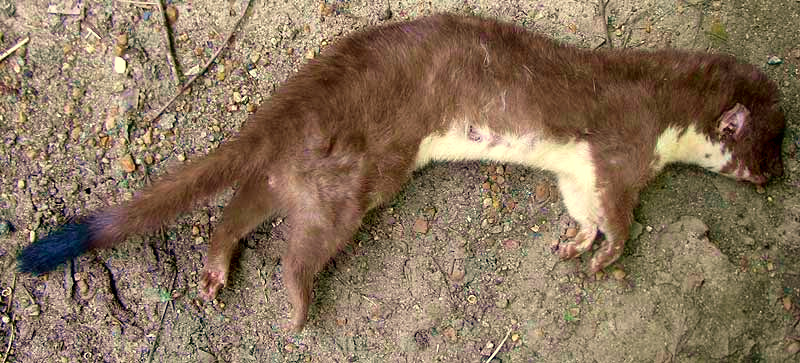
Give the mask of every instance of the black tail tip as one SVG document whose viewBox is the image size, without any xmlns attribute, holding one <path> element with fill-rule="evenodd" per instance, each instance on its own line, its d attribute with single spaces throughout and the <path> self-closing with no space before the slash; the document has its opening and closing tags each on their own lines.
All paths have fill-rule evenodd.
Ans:
<svg viewBox="0 0 800 363">
<path fill-rule="evenodd" d="M 36 241 L 22 250 L 17 257 L 18 263 L 18 271 L 25 273 L 30 273 L 36 275 L 51 271 L 63 263 L 81 255 L 90 249 L 91 232 L 88 224 L 83 222 L 72 222 L 66 224 L 44 237 Z"/>
</svg>

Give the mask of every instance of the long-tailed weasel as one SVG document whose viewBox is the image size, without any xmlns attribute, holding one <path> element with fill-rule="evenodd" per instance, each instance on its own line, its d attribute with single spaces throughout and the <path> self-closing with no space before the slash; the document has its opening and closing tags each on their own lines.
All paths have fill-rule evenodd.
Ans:
<svg viewBox="0 0 800 363">
<path fill-rule="evenodd" d="M 124 204 L 94 211 L 74 220 L 24 249 L 19 256 L 19 270 L 39 275 L 92 249 L 112 247 L 134 234 L 151 231 L 205 199 L 238 182 L 238 187 L 213 235 L 200 284 L 200 296 L 211 300 L 226 282 L 231 258 L 239 240 L 271 216 L 284 215 L 290 220 L 289 245 L 282 260 L 284 280 L 293 309 L 290 324 L 297 331 L 305 325 L 315 275 L 352 238 L 367 210 L 389 199 L 402 188 L 414 170 L 433 160 L 491 160 L 540 168 L 555 173 L 567 210 L 580 225 L 578 236 L 558 249 L 561 259 L 573 258 L 591 249 L 599 231 L 606 237 L 589 264 L 594 272 L 614 262 L 622 253 L 640 190 L 669 162 L 684 162 L 759 185 L 782 172 L 780 148 L 786 120 L 779 108 L 777 87 L 754 66 L 739 63 L 730 56 L 679 51 L 587 50 L 564 45 L 514 25 L 487 19 L 449 15 L 439 15 L 392 24 L 349 35 L 306 64 L 248 119 L 239 135 L 203 158 L 163 178 Z"/>
</svg>

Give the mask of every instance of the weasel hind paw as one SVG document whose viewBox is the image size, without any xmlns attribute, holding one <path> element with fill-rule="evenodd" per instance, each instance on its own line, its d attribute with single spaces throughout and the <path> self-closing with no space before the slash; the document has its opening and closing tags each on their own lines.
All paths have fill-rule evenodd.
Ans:
<svg viewBox="0 0 800 363">
<path fill-rule="evenodd" d="M 580 230 L 573 240 L 559 246 L 558 250 L 560 259 L 566 260 L 574 258 L 591 249 L 591 247 L 598 234 L 598 229 L 597 225 L 590 225 L 586 226 L 581 226 Z"/>
<path fill-rule="evenodd" d="M 219 291 L 225 284 L 225 274 L 222 272 L 214 270 L 204 270 L 200 279 L 198 293 L 201 298 L 206 301 L 210 301 L 214 299 Z"/>
<path fill-rule="evenodd" d="M 590 263 L 590 269 L 593 274 L 612 264 L 621 256 L 624 248 L 624 241 L 611 241 L 605 240 L 602 245 L 595 253 Z"/>
</svg>

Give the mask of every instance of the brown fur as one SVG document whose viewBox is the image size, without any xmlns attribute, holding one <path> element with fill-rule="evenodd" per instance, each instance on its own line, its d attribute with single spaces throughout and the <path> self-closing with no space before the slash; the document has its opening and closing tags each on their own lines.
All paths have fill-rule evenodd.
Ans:
<svg viewBox="0 0 800 363">
<path fill-rule="evenodd" d="M 104 221 L 93 226 L 98 236 L 92 247 L 108 247 L 133 234 L 154 229 L 199 201 L 238 181 L 239 186 L 211 240 L 207 261 L 200 283 L 201 296 L 212 299 L 226 281 L 231 258 L 239 240 L 272 215 L 286 215 L 290 223 L 289 245 L 282 261 L 285 284 L 294 309 L 290 325 L 299 330 L 305 322 L 315 275 L 352 237 L 368 208 L 392 198 L 409 178 L 422 140 L 427 136 L 446 133 L 458 119 L 489 126 L 497 134 L 485 141 L 470 128 L 466 137 L 475 142 L 506 143 L 501 135 L 537 135 L 537 139 L 565 143 L 571 140 L 586 141 L 590 146 L 603 218 L 599 226 L 607 241 L 595 255 L 591 268 L 596 271 L 615 261 L 622 251 L 640 191 L 654 175 L 656 138 L 669 127 L 685 130 L 691 125 L 735 155 L 725 172 L 732 173 L 742 164 L 753 174 L 747 179 L 759 183 L 781 173 L 780 150 L 784 120 L 777 104 L 777 88 L 754 67 L 737 62 L 729 56 L 675 51 L 590 51 L 567 46 L 509 24 L 477 18 L 439 15 L 408 22 L 391 24 L 346 37 L 309 62 L 253 114 L 237 137 L 206 157 L 157 182 L 127 204 L 94 213 Z M 749 110 L 746 122 L 733 132 L 720 127 L 722 115 L 739 103 Z M 593 240 L 599 227 L 585 226 L 580 238 Z M 571 244 L 562 248 L 562 257 L 573 257 L 581 252 Z"/>
</svg>

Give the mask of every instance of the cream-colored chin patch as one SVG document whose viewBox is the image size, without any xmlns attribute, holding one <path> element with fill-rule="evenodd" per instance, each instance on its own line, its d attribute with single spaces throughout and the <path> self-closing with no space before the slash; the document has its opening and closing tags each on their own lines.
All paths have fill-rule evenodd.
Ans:
<svg viewBox="0 0 800 363">
<path fill-rule="evenodd" d="M 691 125 L 681 134 L 681 130 L 673 127 L 667 129 L 658 137 L 655 149 L 655 154 L 659 157 L 652 167 L 659 172 L 666 164 L 676 162 L 698 165 L 711 171 L 718 172 L 731 160 L 732 155 L 724 149 L 721 144 L 713 142 L 704 134 Z"/>
</svg>

